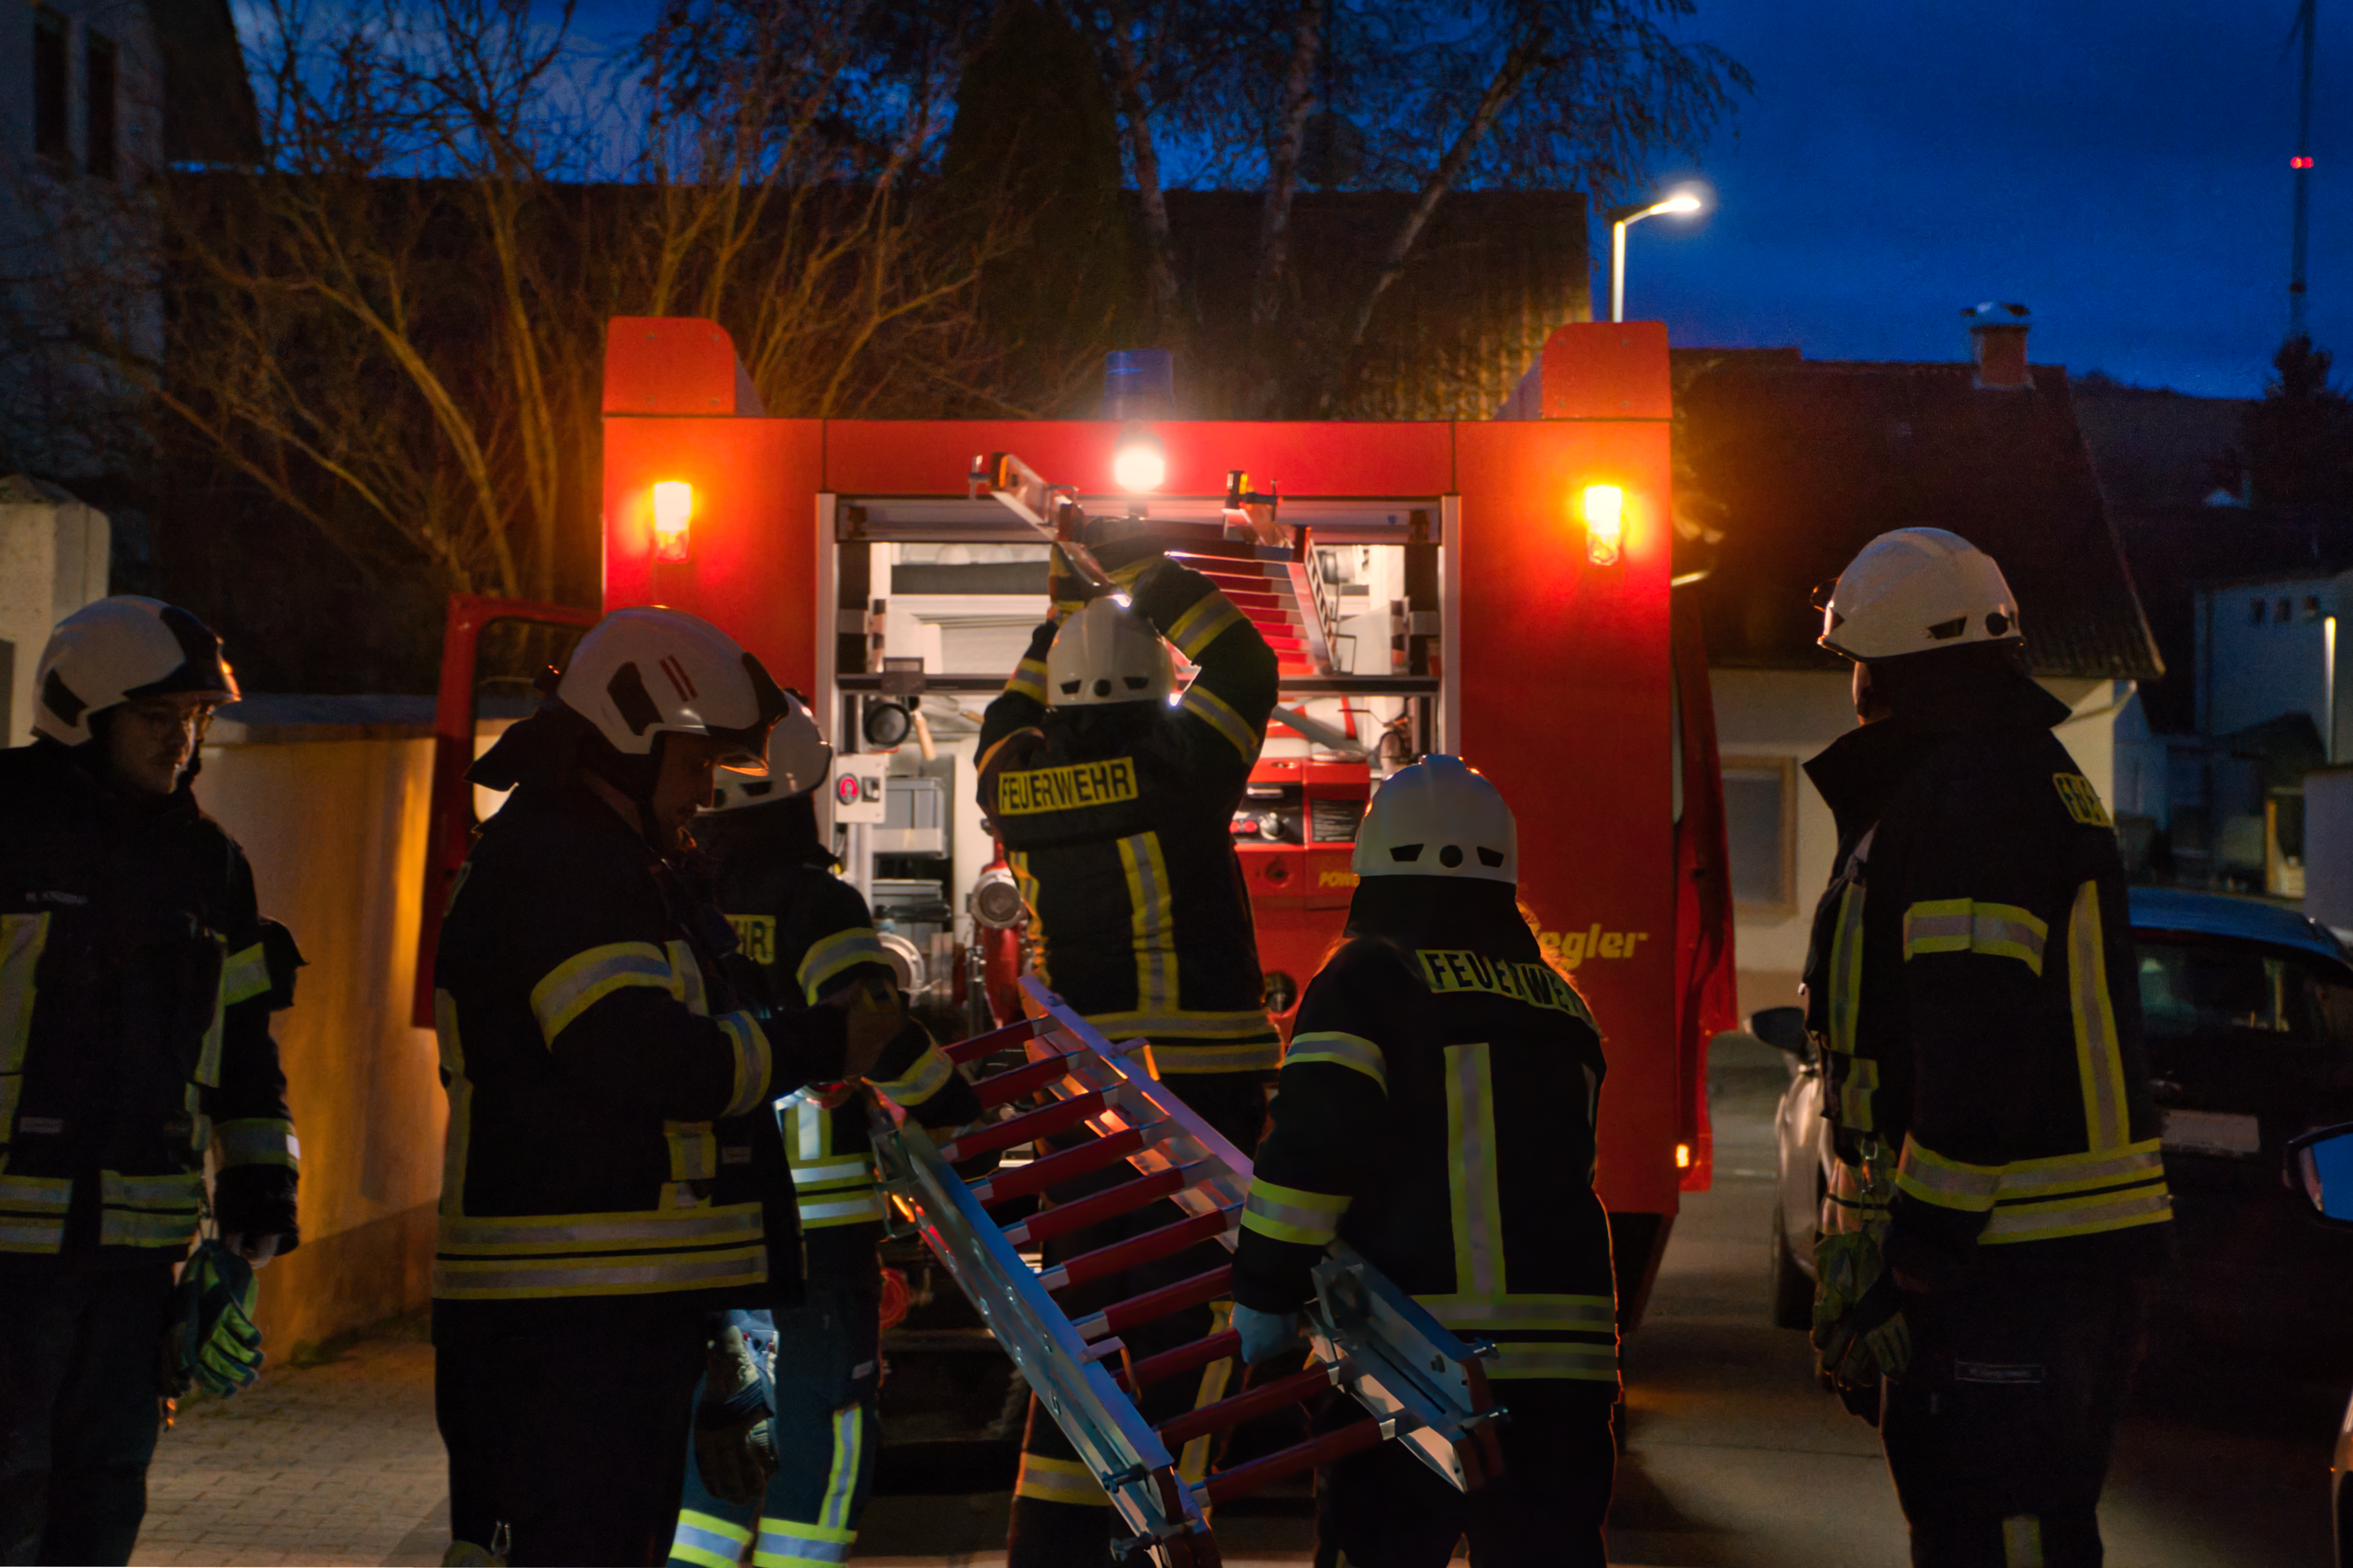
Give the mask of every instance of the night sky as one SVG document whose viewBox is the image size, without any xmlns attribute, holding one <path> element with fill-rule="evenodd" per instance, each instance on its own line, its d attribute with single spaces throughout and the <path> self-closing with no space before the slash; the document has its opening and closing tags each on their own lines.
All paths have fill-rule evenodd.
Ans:
<svg viewBox="0 0 2353 1568">
<path fill-rule="evenodd" d="M 1961 360 L 1968 352 L 1959 309 L 1983 299 L 2023 301 L 2034 310 L 2033 358 L 2135 383 L 2214 395 L 2257 395 L 2285 326 L 2297 62 L 2283 53 L 2295 0 L 2097 0 L 1924 5 L 1913 0 L 1702 0 L 1693 33 L 1720 44 L 1752 70 L 1757 88 L 1733 132 L 1719 136 L 1697 169 L 1718 191 L 1720 206 L 1697 220 L 1655 217 L 1630 231 L 1627 314 L 1666 321 L 1676 344 L 1800 346 L 1810 358 Z M 2353 365 L 2353 0 L 2319 0 L 2309 297 L 2313 339 Z M 1597 307 L 1606 309 L 1607 231 L 1597 228 Z M 1662 160 L 1662 184 L 1692 166 Z"/>
<path fill-rule="evenodd" d="M 1811 358 L 1962 360 L 1968 352 L 1960 309 L 1981 300 L 2022 300 L 2033 309 L 2035 360 L 2209 395 L 2258 395 L 2284 329 L 2297 64 L 2284 49 L 2296 0 L 1701 0 L 1688 34 L 1718 43 L 1754 72 L 1757 91 L 1698 163 L 1661 159 L 1660 188 L 1695 173 L 1715 188 L 1718 205 L 1697 219 L 1659 216 L 1634 227 L 1630 247 L 1628 314 L 1665 319 L 1678 345 L 1799 345 Z M 2353 376 L 2353 0 L 2320 0 L 2311 262 L 2311 331 Z M 615 40 L 645 25 L 649 0 L 583 0 L 580 32 Z M 1596 310 L 1606 310 L 1608 230 L 1595 224 Z"/>
</svg>

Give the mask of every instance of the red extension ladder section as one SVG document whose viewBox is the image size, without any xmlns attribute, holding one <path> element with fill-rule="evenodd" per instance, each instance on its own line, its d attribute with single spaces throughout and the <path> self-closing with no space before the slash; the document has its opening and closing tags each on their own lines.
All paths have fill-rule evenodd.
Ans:
<svg viewBox="0 0 2353 1568">
<path fill-rule="evenodd" d="M 1019 1047 L 1028 1062 L 977 1079 L 981 1100 L 1003 1115 L 942 1147 L 883 1100 L 876 1108 L 875 1143 L 896 1226 L 920 1234 L 963 1289 L 1110 1497 L 1141 1549 L 1158 1568 L 1215 1568 L 1219 1558 L 1206 1507 L 1387 1440 L 1398 1440 L 1458 1489 L 1473 1489 L 1501 1468 L 1493 1426 L 1505 1414 L 1493 1404 L 1480 1362 L 1490 1347 L 1465 1343 L 1340 1242 L 1317 1268 L 1318 1299 L 1309 1310 L 1309 1367 L 1149 1427 L 1130 1396 L 1134 1390 L 1238 1354 L 1239 1337 L 1229 1331 L 1123 1366 L 1121 1331 L 1229 1293 L 1231 1267 L 1220 1266 L 1072 1321 L 1053 1293 L 1214 1239 L 1231 1248 L 1251 1173 L 1250 1163 L 1151 1076 L 1142 1040 L 1113 1047 L 1031 977 L 1021 982 L 1027 1019 L 947 1048 L 961 1064 Z M 1366 1406 L 1364 1419 L 1187 1487 L 1173 1459 L 1190 1438 L 1221 1431 L 1338 1384 Z M 1169 1222 L 1041 1270 L 1021 1258 L 1020 1247 L 1165 1202 Z M 1124 1161 L 1134 1177 L 1007 1226 L 991 1218 L 990 1208 Z M 1059 1134 L 1066 1147 L 968 1184 L 954 1172 L 953 1163 Z"/>
</svg>

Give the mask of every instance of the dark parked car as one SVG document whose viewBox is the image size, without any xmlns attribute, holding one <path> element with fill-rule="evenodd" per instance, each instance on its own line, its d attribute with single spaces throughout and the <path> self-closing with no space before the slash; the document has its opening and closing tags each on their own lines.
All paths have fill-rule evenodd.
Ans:
<svg viewBox="0 0 2353 1568">
<path fill-rule="evenodd" d="M 2166 1170 L 2174 1198 L 2181 1264 L 2163 1290 L 2159 1327 L 2240 1347 L 2267 1346 L 2306 1361 L 2315 1356 L 2353 1360 L 2340 1325 L 2353 1304 L 2353 1233 L 2313 1226 L 2308 1204 L 2282 1180 L 2287 1144 L 2308 1130 L 2353 1121 L 2353 958 L 2329 930 L 2292 910 L 2250 899 L 2136 887 L 2129 901 L 2153 1095 L 2160 1114 Z M 1807 1325 L 1812 1288 L 1812 1252 L 1830 1148 L 1820 1111 L 1820 1073 L 1794 1007 L 1758 1013 L 1749 1030 L 1783 1049 L 1793 1076 L 1778 1110 L 1778 1202 L 1771 1242 L 1773 1319 L 1786 1328 Z"/>
</svg>

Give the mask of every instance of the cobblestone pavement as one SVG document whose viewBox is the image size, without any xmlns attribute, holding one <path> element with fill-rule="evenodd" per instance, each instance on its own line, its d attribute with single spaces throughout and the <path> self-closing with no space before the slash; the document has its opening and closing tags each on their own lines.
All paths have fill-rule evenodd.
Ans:
<svg viewBox="0 0 2353 1568">
<path fill-rule="evenodd" d="M 311 1367 L 271 1367 L 255 1385 L 227 1400 L 205 1401 L 187 1410 L 161 1439 L 149 1478 L 149 1509 L 132 1563 L 145 1564 L 363 1564 L 438 1562 L 446 1539 L 446 1459 L 432 1416 L 432 1350 L 418 1337 L 404 1335 L 364 1342 L 332 1362 Z"/>
</svg>

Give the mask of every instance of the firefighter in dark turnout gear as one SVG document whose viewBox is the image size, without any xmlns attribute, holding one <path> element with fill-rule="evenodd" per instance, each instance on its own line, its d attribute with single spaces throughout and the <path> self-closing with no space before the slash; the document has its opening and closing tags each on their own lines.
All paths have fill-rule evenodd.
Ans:
<svg viewBox="0 0 2353 1568">
<path fill-rule="evenodd" d="M 1569 983 L 1547 965 L 1516 901 L 1516 827 L 1498 791 L 1453 756 L 1430 755 L 1392 775 L 1375 795 L 1358 835 L 1353 865 L 1359 877 L 1344 940 L 1303 997 L 1245 1207 L 1234 1262 L 1235 1320 L 1248 1360 L 1263 1360 L 1293 1342 L 1315 1263 L 1337 1236 L 1461 1336 L 1497 1342 L 1488 1371 L 1512 1416 L 1501 1431 L 1504 1473 L 1466 1497 L 1390 1443 L 1341 1461 L 1318 1479 L 1317 1563 L 1324 1568 L 1440 1568 L 1466 1532 L 1474 1563 L 1599 1567 L 1616 1457 L 1609 1419 L 1618 1391 L 1615 1302 L 1608 1216 L 1594 1189 L 1596 1112 L 1605 1065 L 1592 1017 Z M 1320 1421 L 1342 1426 L 1362 1412 L 1340 1394 Z"/>
<path fill-rule="evenodd" d="M 755 1346 L 774 1345 L 769 1390 L 777 1469 L 756 1504 L 723 1500 L 691 1466 L 670 1561 L 706 1568 L 732 1568 L 747 1543 L 759 1565 L 836 1563 L 849 1555 L 872 1478 L 878 1442 L 881 1197 L 876 1183 L 870 1134 L 871 1088 L 926 1127 L 956 1127 L 979 1117 L 978 1097 L 922 1026 L 911 1021 L 883 1051 L 866 1082 L 810 1084 L 779 1102 L 786 1154 L 793 1175 L 807 1264 L 806 1301 L 740 1324 Z M 834 859 L 819 840 L 812 793 L 824 781 L 831 755 L 804 708 L 795 701 L 772 738 L 769 779 L 725 779 L 714 811 L 698 819 L 697 840 L 713 862 L 717 902 L 784 1011 L 816 1007 L 850 989 L 895 982 L 863 898 L 833 873 Z"/>
<path fill-rule="evenodd" d="M 144 1516 L 145 1472 L 159 1434 L 158 1363 L 174 1279 L 205 1215 L 206 1155 L 216 1172 L 211 1206 L 225 1245 L 257 1265 L 296 1246 L 296 1143 L 268 1016 L 290 1004 L 298 953 L 283 930 L 259 917 L 252 878 L 240 847 L 196 805 L 190 790 L 206 717 L 237 691 L 216 636 L 186 610 L 128 595 L 99 601 L 60 623 L 37 666 L 34 743 L 0 752 L 0 1562 L 126 1563 Z"/>
<path fill-rule="evenodd" d="M 807 1082 L 863 1072 L 898 1024 L 895 1008 L 825 1006 L 788 1016 L 768 1010 L 733 951 L 732 932 L 677 871 L 685 823 L 709 798 L 716 763 L 759 769 L 783 698 L 754 660 L 715 627 L 672 610 L 626 610 L 608 616 L 581 642 L 552 700 L 501 738 L 468 777 L 514 793 L 484 827 L 452 899 L 435 964 L 437 1025 L 451 1110 L 434 1281 L 438 1417 L 450 1458 L 453 1550 L 521 1563 L 659 1563 L 673 1535 L 694 1390 L 708 1341 L 707 1314 L 797 1296 L 801 1268 L 791 1184 L 769 1102 Z"/>
<path fill-rule="evenodd" d="M 1264 979 L 1230 826 L 1277 696 L 1277 658 L 1257 629 L 1208 577 L 1157 556 L 1113 571 L 1127 597 L 1100 596 L 1040 626 L 1013 679 L 984 715 L 978 794 L 1027 901 L 1040 977 L 1110 1040 L 1149 1037 L 1156 1073 L 1246 1155 L 1264 1125 L 1264 1094 L 1282 1047 L 1263 1005 Z M 1112 1516 L 1103 1490 L 1033 1400 L 1008 1542 L 1008 1568 L 1057 1568 L 1103 1552 Z M 1075 1315 L 1212 1266 L 1214 1248 L 1198 1249 L 1065 1293 L 1062 1305 Z M 1198 1384 L 1175 1379 L 1146 1390 L 1145 1415 L 1162 1420 L 1191 1403 L 1221 1397 L 1231 1363 L 1214 1363 Z M 1127 1335 L 1134 1357 L 1206 1332 L 1223 1306 L 1179 1313 Z M 1141 1213 L 1048 1244 L 1055 1258 L 1106 1245 L 1155 1220 Z M 1171 642 L 1198 668 L 1176 703 Z M 1207 1464 L 1208 1442 L 1189 1445 L 1179 1468 L 1195 1479 Z M 1062 1203 L 1119 1178 L 1108 1173 L 1050 1194 Z"/>
<path fill-rule="evenodd" d="M 1851 1399 L 1880 1383 L 1875 1408 L 1889 1464 L 1923 1568 L 2069 1567 L 2102 1560 L 2095 1510 L 2135 1347 L 2142 1282 L 2168 1259 L 2171 1216 L 2140 1036 L 2137 990 L 2119 851 L 2100 796 L 2051 731 L 2070 711 L 2024 673 L 2015 602 L 1993 561 L 1947 531 L 1915 528 L 1881 536 L 1847 568 L 1828 602 L 1822 645 L 1854 660 L 1861 727 L 1807 764 L 1840 832 L 1834 878 L 1818 910 L 1805 981 L 1809 1026 L 1822 1047 L 1837 1157 L 1819 1252 L 1815 1343 Z"/>
</svg>

